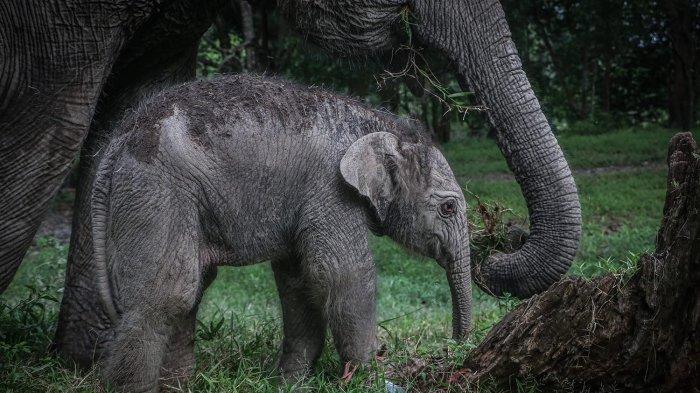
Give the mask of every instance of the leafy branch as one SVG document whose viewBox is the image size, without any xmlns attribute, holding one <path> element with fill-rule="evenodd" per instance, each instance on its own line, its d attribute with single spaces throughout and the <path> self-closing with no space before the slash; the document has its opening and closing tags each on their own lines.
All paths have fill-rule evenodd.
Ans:
<svg viewBox="0 0 700 393">
<path fill-rule="evenodd" d="M 422 90 L 442 104 L 446 109 L 442 116 L 453 110 L 461 114 L 464 119 L 468 113 L 488 111 L 488 107 L 481 105 L 471 105 L 469 98 L 475 93 L 464 91 L 457 91 L 444 84 L 440 80 L 427 65 L 427 61 L 419 49 L 413 45 L 412 28 L 411 14 L 408 7 L 404 7 L 401 12 L 401 20 L 407 39 L 407 44 L 401 45 L 391 55 L 395 56 L 406 53 L 406 64 L 398 71 L 385 70 L 379 75 L 375 79 L 380 90 L 385 87 L 388 81 L 405 78 L 411 78 L 415 80 Z"/>
</svg>

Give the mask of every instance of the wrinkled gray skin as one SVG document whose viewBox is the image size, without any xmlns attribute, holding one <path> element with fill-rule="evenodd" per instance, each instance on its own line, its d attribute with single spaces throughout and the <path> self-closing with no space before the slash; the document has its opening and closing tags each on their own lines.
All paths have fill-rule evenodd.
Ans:
<svg viewBox="0 0 700 393">
<path fill-rule="evenodd" d="M 104 308 L 98 300 L 89 211 L 89 202 L 97 160 L 104 152 L 98 141 L 110 138 L 113 122 L 142 97 L 160 89 L 193 78 L 197 42 L 224 0 L 121 1 L 51 0 L 39 1 L 12 0 L 0 2 L 0 72 L 0 285 L 0 292 L 6 288 L 20 263 L 47 206 L 81 147 L 80 172 L 66 283 L 54 344 L 63 356 L 89 367 L 99 338 L 94 334 L 111 326 Z M 289 20 L 304 36 L 330 51 L 361 56 L 389 50 L 400 44 L 403 30 L 399 16 L 402 9 L 409 8 L 415 44 L 438 49 L 452 62 L 463 86 L 475 92 L 480 101 L 490 109 L 488 115 L 498 135 L 498 144 L 523 191 L 530 213 L 531 233 L 526 243 L 514 253 L 494 255 L 481 266 L 472 264 L 475 281 L 486 290 L 497 295 L 507 292 L 523 298 L 544 290 L 568 269 L 577 248 L 580 235 L 580 209 L 576 188 L 568 166 L 523 71 L 500 4 L 494 0 L 278 0 Z"/>
<path fill-rule="evenodd" d="M 286 376 L 305 375 L 321 353 L 327 324 L 342 361 L 367 362 L 377 348 L 375 310 L 376 271 L 368 243 L 369 231 L 388 236 L 411 250 L 437 260 L 446 271 L 453 298 L 453 330 L 456 338 L 464 338 L 469 333 L 471 290 L 468 229 L 462 192 L 442 154 L 423 139 L 411 122 L 369 108 L 353 100 L 278 80 L 242 75 L 184 84 L 154 96 L 126 119 L 107 148 L 98 169 L 92 199 L 93 242 L 100 296 L 113 324 L 113 330 L 101 333 L 105 374 L 108 381 L 123 391 L 153 391 L 159 379 L 184 378 L 193 366 L 194 320 L 201 295 L 220 265 L 243 266 L 271 259 L 283 310 L 284 337 L 279 368 Z"/>
</svg>

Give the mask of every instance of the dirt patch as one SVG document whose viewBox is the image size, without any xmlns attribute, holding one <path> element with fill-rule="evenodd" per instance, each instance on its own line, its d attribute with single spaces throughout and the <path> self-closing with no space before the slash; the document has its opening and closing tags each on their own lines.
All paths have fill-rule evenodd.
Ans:
<svg viewBox="0 0 700 393">
<path fill-rule="evenodd" d="M 654 163 L 645 162 L 640 165 L 615 165 L 602 167 L 588 168 L 577 168 L 573 169 L 574 176 L 589 176 L 610 173 L 623 173 L 645 171 L 653 171 L 665 169 L 666 165 L 663 163 L 652 162 Z M 471 180 L 504 181 L 514 181 L 516 177 L 511 173 L 491 173 L 483 175 L 471 177 L 467 177 Z M 459 176 L 460 180 L 468 176 Z"/>
</svg>

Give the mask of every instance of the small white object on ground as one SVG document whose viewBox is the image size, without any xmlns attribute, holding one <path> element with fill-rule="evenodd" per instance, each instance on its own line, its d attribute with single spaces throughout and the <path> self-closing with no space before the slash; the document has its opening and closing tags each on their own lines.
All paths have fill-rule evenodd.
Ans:
<svg viewBox="0 0 700 393">
<path fill-rule="evenodd" d="M 405 389 L 395 384 L 390 381 L 386 380 L 385 382 L 386 386 L 386 392 L 389 393 L 406 393 Z"/>
</svg>

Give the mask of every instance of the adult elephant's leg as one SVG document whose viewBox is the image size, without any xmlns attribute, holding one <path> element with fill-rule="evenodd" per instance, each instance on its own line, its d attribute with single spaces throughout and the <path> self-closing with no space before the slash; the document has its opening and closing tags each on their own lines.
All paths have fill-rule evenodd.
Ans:
<svg viewBox="0 0 700 393">
<path fill-rule="evenodd" d="M 110 70 L 124 34 L 98 2 L 86 4 L 78 11 L 75 6 L 78 2 L 48 2 L 4 1 L 0 4 L 0 294 L 7 288 L 33 238 L 50 201 L 61 185 L 87 133 L 104 80 Z"/>
<path fill-rule="evenodd" d="M 194 78 L 196 53 L 199 38 L 210 24 L 207 10 L 196 4 L 190 6 L 203 9 L 182 8 L 182 2 L 173 4 L 171 9 L 163 10 L 161 15 L 151 20 L 142 35 L 134 37 L 124 49 L 106 84 L 88 137 L 81 153 L 79 182 L 77 188 L 71 240 L 65 286 L 54 343 L 54 347 L 64 356 L 84 366 L 89 366 L 102 352 L 111 335 L 109 321 L 98 299 L 95 283 L 92 256 L 92 244 L 89 215 L 91 189 L 103 142 L 111 137 L 110 132 L 125 111 L 137 104 L 143 97 L 168 86 Z"/>
<path fill-rule="evenodd" d="M 106 108 L 105 112 L 99 113 L 81 152 L 79 172 L 79 181 L 77 186 L 70 246 L 64 293 L 61 305 L 54 345 L 62 355 L 88 367 L 100 354 L 106 341 L 110 339 L 108 330 L 110 326 L 109 319 L 100 305 L 95 286 L 92 241 L 90 222 L 90 202 L 91 190 L 97 165 L 101 156 L 101 149 L 104 140 L 109 138 L 109 124 L 118 120 L 121 114 L 128 108 L 130 103 L 138 103 L 142 96 L 169 85 L 190 79 L 194 76 L 194 67 L 190 56 L 184 56 L 169 67 L 151 74 L 151 78 L 140 80 L 115 92 L 117 100 L 107 98 L 99 105 Z"/>
<path fill-rule="evenodd" d="M 281 374 L 290 378 L 303 377 L 309 373 L 322 351 L 325 335 L 325 324 L 322 312 L 311 300 L 312 296 L 303 276 L 301 266 L 297 260 L 292 259 L 272 262 L 272 266 L 281 303 L 283 318 L 283 340 L 278 367 Z"/>
</svg>

